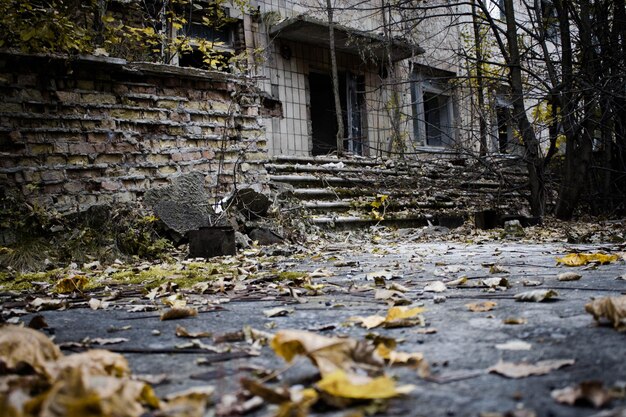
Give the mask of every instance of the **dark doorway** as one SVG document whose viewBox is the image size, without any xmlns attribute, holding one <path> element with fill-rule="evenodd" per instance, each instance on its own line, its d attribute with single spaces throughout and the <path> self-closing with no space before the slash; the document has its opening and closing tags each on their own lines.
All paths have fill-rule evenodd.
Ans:
<svg viewBox="0 0 626 417">
<path fill-rule="evenodd" d="M 337 149 L 336 142 L 337 125 L 331 77 L 327 74 L 310 72 L 309 76 L 310 108 L 312 131 L 312 155 L 325 155 Z M 344 150 L 357 154 L 362 154 L 362 139 L 363 131 L 362 122 L 363 118 L 362 114 L 364 106 L 364 82 L 363 77 L 357 77 L 344 73 L 339 73 L 339 82 L 340 102 L 342 109 L 342 113 L 344 128 Z M 346 111 L 347 107 L 351 111 Z"/>
<path fill-rule="evenodd" d="M 309 73 L 310 101 L 310 109 L 312 128 L 312 142 L 313 146 L 312 151 L 312 155 L 325 155 L 336 149 L 336 133 L 338 128 L 336 119 L 331 77 L 325 74 L 317 73 Z"/>
</svg>

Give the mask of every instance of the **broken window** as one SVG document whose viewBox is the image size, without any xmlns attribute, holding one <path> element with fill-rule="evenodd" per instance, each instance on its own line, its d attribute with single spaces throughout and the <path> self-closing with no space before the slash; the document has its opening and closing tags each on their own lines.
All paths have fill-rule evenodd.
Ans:
<svg viewBox="0 0 626 417">
<path fill-rule="evenodd" d="M 414 121 L 414 132 L 416 140 L 422 145 L 440 147 L 452 146 L 454 142 L 455 130 L 453 124 L 453 108 L 451 94 L 447 81 L 451 77 L 447 75 L 425 74 L 416 73 L 412 90 Z"/>
<path fill-rule="evenodd" d="M 514 129 L 512 117 L 511 115 L 512 105 L 509 100 L 501 96 L 496 97 L 494 119 L 492 125 L 492 135 L 494 144 L 494 148 L 497 153 L 506 154 L 516 153 L 518 146 L 514 134 Z"/>
<path fill-rule="evenodd" d="M 180 66 L 208 69 L 217 69 L 224 70 L 228 69 L 228 61 L 235 53 L 236 38 L 240 21 L 230 16 L 230 9 L 208 4 L 194 3 L 187 22 L 182 27 L 177 29 L 177 36 L 182 37 L 184 40 L 178 62 Z"/>
</svg>

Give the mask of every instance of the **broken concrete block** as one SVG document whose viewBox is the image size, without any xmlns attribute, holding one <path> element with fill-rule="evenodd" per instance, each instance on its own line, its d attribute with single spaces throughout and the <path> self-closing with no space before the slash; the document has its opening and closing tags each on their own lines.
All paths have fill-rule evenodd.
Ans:
<svg viewBox="0 0 626 417">
<path fill-rule="evenodd" d="M 209 220 L 213 212 L 209 204 L 210 197 L 205 185 L 204 175 L 198 172 L 194 172 L 176 177 L 169 186 L 150 189 L 145 193 L 144 200 L 145 204 L 153 210 L 156 216 L 160 218 L 166 226 L 181 236 L 192 230 L 196 230 L 209 225 Z"/>
<path fill-rule="evenodd" d="M 483 210 L 474 213 L 474 217 L 475 223 L 476 228 L 486 230 L 495 228 L 500 225 L 500 218 L 495 210 Z"/>
<path fill-rule="evenodd" d="M 268 210 L 272 203 L 268 197 L 263 194 L 256 191 L 251 188 L 245 188 L 237 191 L 234 197 L 234 202 L 238 210 L 248 219 L 254 219 L 266 216 Z"/>
<path fill-rule="evenodd" d="M 268 229 L 264 228 L 257 228 L 248 233 L 248 235 L 252 240 L 257 241 L 259 245 L 263 246 L 268 245 L 283 243 L 284 239 L 280 236 L 274 232 Z"/>
<path fill-rule="evenodd" d="M 235 233 L 233 228 L 228 227 L 204 227 L 197 230 L 192 230 L 187 233 L 189 241 L 189 258 L 211 258 L 216 256 L 229 255 L 234 255 L 236 252 Z"/>
</svg>

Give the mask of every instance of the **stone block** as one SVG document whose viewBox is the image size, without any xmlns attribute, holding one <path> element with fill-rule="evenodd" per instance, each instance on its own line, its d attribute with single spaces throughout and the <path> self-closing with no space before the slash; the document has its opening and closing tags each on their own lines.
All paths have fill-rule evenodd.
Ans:
<svg viewBox="0 0 626 417">
<path fill-rule="evenodd" d="M 42 181 L 47 182 L 56 182 L 61 181 L 65 179 L 65 175 L 64 171 L 58 170 L 43 170 L 45 171 L 41 171 L 41 177 Z"/>
<path fill-rule="evenodd" d="M 205 185 L 204 175 L 198 172 L 194 172 L 176 177 L 169 186 L 149 189 L 145 194 L 144 201 L 167 226 L 175 232 L 182 236 L 191 230 L 196 230 L 209 225 L 209 219 L 213 212 L 209 204 L 210 196 Z"/>
<path fill-rule="evenodd" d="M 236 253 L 235 232 L 232 227 L 206 227 L 196 230 L 188 231 L 187 236 L 189 240 L 189 258 L 211 258 L 216 256 L 233 255 Z"/>
</svg>

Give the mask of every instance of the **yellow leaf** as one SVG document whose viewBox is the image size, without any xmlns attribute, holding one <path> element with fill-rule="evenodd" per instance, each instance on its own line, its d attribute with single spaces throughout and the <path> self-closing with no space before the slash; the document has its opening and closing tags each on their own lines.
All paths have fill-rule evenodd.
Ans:
<svg viewBox="0 0 626 417">
<path fill-rule="evenodd" d="M 400 392 L 397 388 L 394 380 L 386 376 L 377 377 L 372 379 L 365 377 L 365 381 L 352 381 L 343 370 L 338 370 L 323 377 L 317 384 L 318 389 L 330 395 L 343 398 L 367 400 L 370 399 L 385 399 L 392 398 L 410 391 L 405 386 Z"/>
<path fill-rule="evenodd" d="M 374 328 L 384 324 L 387 327 L 403 327 L 417 324 L 417 322 L 408 320 L 416 317 L 425 310 L 423 307 L 418 307 L 410 308 L 406 306 L 393 306 L 388 311 L 386 317 L 375 315 L 365 317 L 357 316 L 350 319 L 359 322 L 364 327 L 368 329 Z"/>
<path fill-rule="evenodd" d="M 395 320 L 399 320 L 412 318 L 423 312 L 425 310 L 424 307 L 419 307 L 411 308 L 404 306 L 397 306 L 395 307 L 391 307 L 388 311 L 386 318 L 386 322 L 390 322 Z"/>
<path fill-rule="evenodd" d="M 601 264 L 605 264 L 616 261 L 620 258 L 616 255 L 609 255 L 598 253 L 572 253 L 560 258 L 556 258 L 557 264 L 562 264 L 568 266 L 581 266 L 585 265 L 589 263 L 596 262 Z"/>
<path fill-rule="evenodd" d="M 55 285 L 54 290 L 58 293 L 62 294 L 71 293 L 75 291 L 82 291 L 87 284 L 88 280 L 85 276 L 77 275 L 63 278 L 58 281 Z"/>
<path fill-rule="evenodd" d="M 270 344 L 277 355 L 282 357 L 289 363 L 297 355 L 305 355 L 316 365 L 323 376 L 340 369 L 350 372 L 357 372 L 362 369 L 370 369 L 377 363 L 382 364 L 381 360 L 373 353 L 373 345 L 370 349 L 362 343 L 350 338 L 329 337 L 321 336 L 311 332 L 296 330 L 283 330 L 276 333 Z"/>
</svg>

